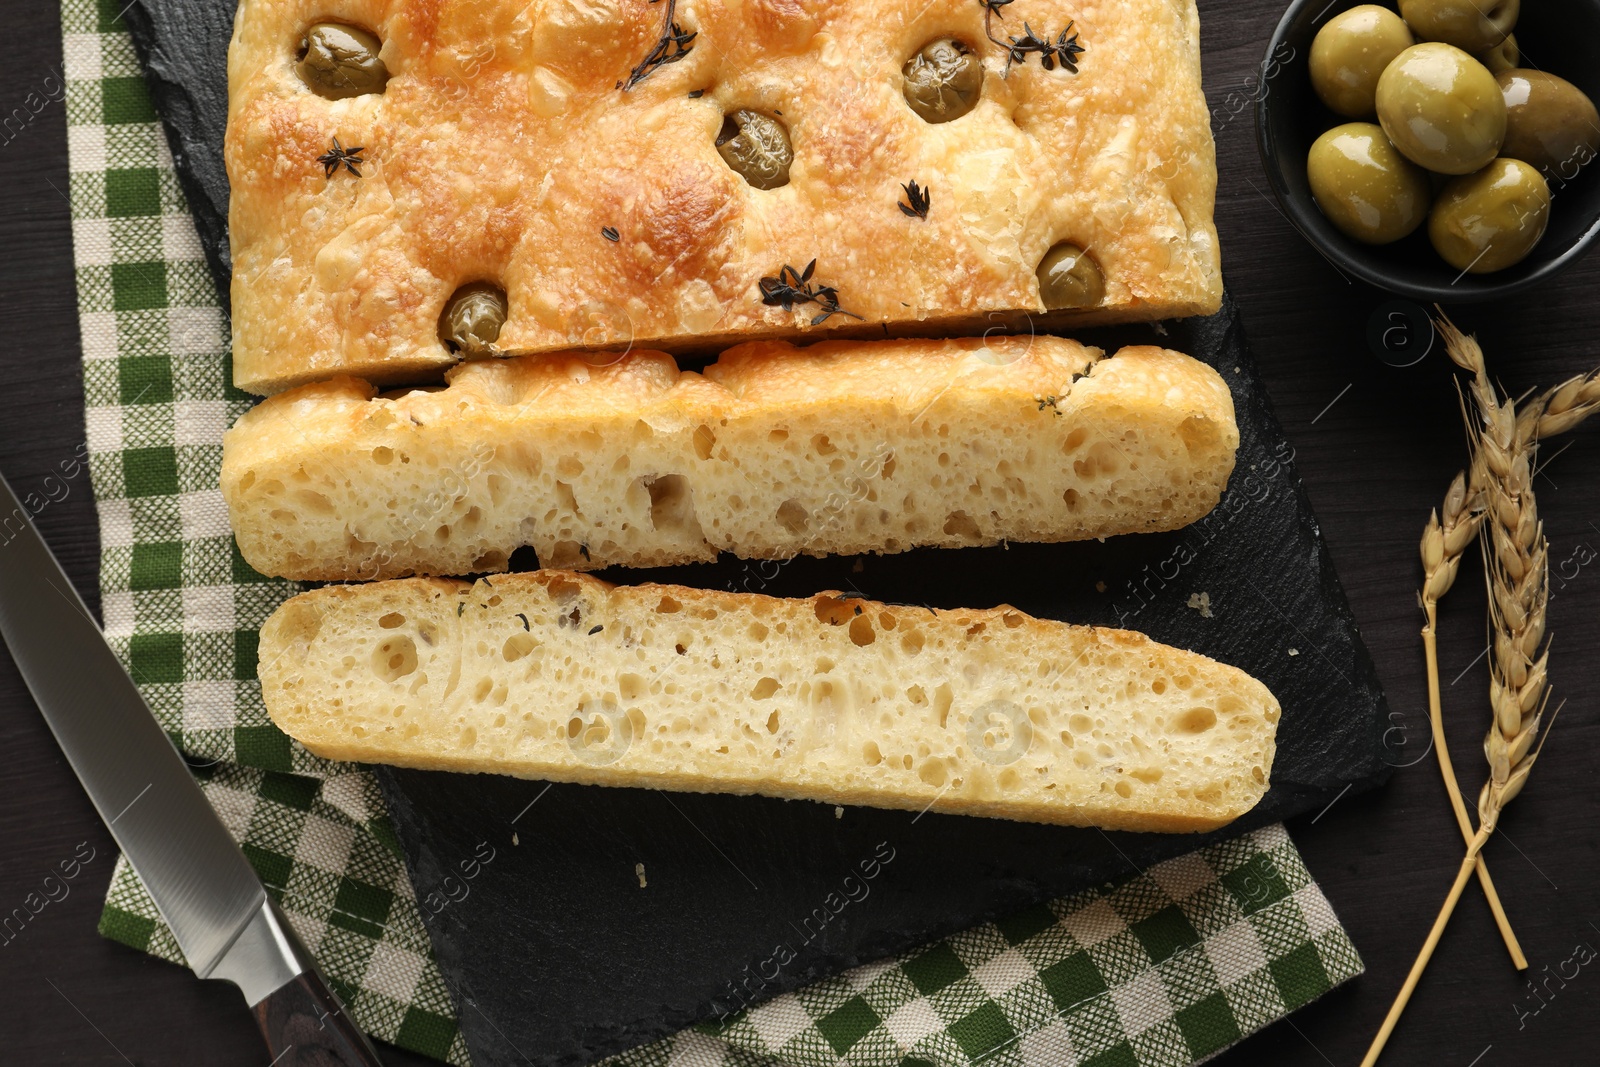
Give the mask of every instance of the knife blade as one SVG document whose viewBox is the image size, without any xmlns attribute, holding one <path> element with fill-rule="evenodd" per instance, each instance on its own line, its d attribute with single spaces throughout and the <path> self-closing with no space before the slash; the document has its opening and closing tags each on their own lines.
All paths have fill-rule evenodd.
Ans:
<svg viewBox="0 0 1600 1067">
<path fill-rule="evenodd" d="M 335 1063 L 364 1067 L 381 1063 L 369 1043 L 344 1011 L 188 769 L 4 477 L 0 475 L 0 633 L 39 709 L 103 821 L 142 880 L 197 976 L 233 981 L 252 1007 L 277 1067 Z"/>
</svg>

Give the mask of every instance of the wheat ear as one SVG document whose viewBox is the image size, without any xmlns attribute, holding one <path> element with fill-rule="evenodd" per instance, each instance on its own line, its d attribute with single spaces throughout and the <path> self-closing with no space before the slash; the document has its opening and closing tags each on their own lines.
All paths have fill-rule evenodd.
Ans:
<svg viewBox="0 0 1600 1067">
<path fill-rule="evenodd" d="M 1444 784 L 1464 841 L 1470 843 L 1475 833 L 1456 776 L 1444 733 L 1437 647 L 1437 604 L 1454 583 L 1465 550 L 1477 539 L 1485 515 L 1482 490 L 1474 490 L 1469 497 L 1465 471 L 1456 475 L 1444 499 L 1442 512 L 1432 512 L 1419 546 L 1425 575 L 1419 598 L 1427 620 L 1421 634 L 1424 646 L 1429 700 L 1429 716 L 1434 748 Z M 1528 963 L 1498 895 L 1482 854 L 1476 856 L 1474 868 L 1515 969 L 1526 970 Z"/>
<path fill-rule="evenodd" d="M 1444 903 L 1415 962 L 1361 1065 L 1375 1064 L 1428 963 L 1503 809 L 1521 792 L 1543 747 L 1538 730 L 1548 699 L 1546 621 L 1548 597 L 1548 546 L 1539 520 L 1532 480 L 1538 442 L 1577 425 L 1600 407 L 1600 372 L 1577 377 L 1524 401 L 1520 413 L 1516 401 L 1502 398 L 1489 378 L 1481 348 L 1441 314 L 1437 325 L 1451 360 L 1474 376 L 1469 386 L 1469 435 L 1473 443 L 1470 487 L 1483 494 L 1484 516 L 1480 537 L 1488 586 L 1492 653 L 1490 695 L 1495 718 L 1484 743 L 1491 776 L 1479 794 L 1479 824 Z"/>
</svg>

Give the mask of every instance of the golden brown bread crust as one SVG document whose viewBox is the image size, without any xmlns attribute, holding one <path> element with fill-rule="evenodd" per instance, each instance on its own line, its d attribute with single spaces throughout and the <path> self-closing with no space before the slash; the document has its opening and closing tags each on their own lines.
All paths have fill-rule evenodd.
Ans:
<svg viewBox="0 0 1600 1067">
<path fill-rule="evenodd" d="M 509 291 L 510 315 L 498 343 L 509 353 L 620 345 L 705 349 L 753 337 L 857 331 L 950 334 L 1023 323 L 1041 311 L 1035 267 L 1049 246 L 1067 239 L 1089 248 L 1107 275 L 1105 303 L 1075 322 L 1145 319 L 1215 311 L 1222 289 L 1214 224 L 1215 157 L 1200 80 L 1197 18 L 1192 0 L 1021 0 L 995 25 L 997 34 L 1057 31 L 1073 18 L 1086 51 L 1078 74 L 1043 70 L 1036 58 L 1005 71 L 1004 51 L 986 41 L 978 0 L 679 0 L 676 20 L 699 35 L 690 54 L 624 93 L 615 86 L 654 44 L 666 5 L 636 0 L 242 0 L 229 57 L 230 106 L 226 156 L 231 185 L 232 299 L 236 385 L 260 393 L 343 372 L 382 382 L 426 379 L 454 360 L 435 336 L 440 309 L 460 284 L 496 279 Z M 293 70 L 294 47 L 307 24 L 328 18 L 366 26 L 378 33 L 391 77 L 384 93 L 329 102 L 306 88 Z M 901 66 L 924 42 L 951 33 L 979 47 L 987 70 L 978 107 L 953 122 L 926 124 L 904 103 Z M 753 190 L 720 159 L 713 144 L 726 112 L 743 106 L 783 112 L 796 153 L 788 186 Z M 758 279 L 816 258 L 816 283 L 837 286 L 841 306 L 864 317 L 809 326 L 815 304 L 786 310 L 761 304 Z M 325 174 L 317 160 L 333 141 L 364 148 L 363 176 Z M 932 190 L 926 222 L 896 210 L 910 179 Z"/>
</svg>

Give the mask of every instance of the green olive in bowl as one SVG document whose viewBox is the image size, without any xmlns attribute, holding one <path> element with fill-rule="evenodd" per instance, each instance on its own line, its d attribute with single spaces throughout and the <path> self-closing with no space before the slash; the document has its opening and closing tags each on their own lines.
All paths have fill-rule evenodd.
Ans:
<svg viewBox="0 0 1600 1067">
<path fill-rule="evenodd" d="M 1376 95 L 1377 116 L 1384 132 L 1402 154 L 1424 168 L 1444 174 L 1459 175 L 1478 171 L 1496 156 L 1506 130 L 1506 108 L 1498 83 L 1483 65 L 1461 49 L 1448 44 L 1432 42 L 1411 46 L 1390 63 L 1379 78 Z"/>
<path fill-rule="evenodd" d="M 334 100 L 383 92 L 390 74 L 379 55 L 381 43 L 375 35 L 364 29 L 340 23 L 324 22 L 309 26 L 301 40 L 297 52 L 296 72 L 307 87 L 323 97 Z"/>
<path fill-rule="evenodd" d="M 1491 73 L 1498 75 L 1503 72 L 1520 66 L 1521 58 L 1520 49 L 1515 34 L 1509 34 L 1503 42 L 1475 56 Z"/>
<path fill-rule="evenodd" d="M 1512 31 L 1520 13 L 1520 0 L 1399 0 L 1400 14 L 1418 37 L 1425 41 L 1445 42 L 1472 53 L 1485 51 L 1501 43 Z"/>
<path fill-rule="evenodd" d="M 1411 234 L 1427 217 L 1431 191 L 1427 173 L 1396 151 L 1378 125 L 1355 121 L 1324 132 L 1312 145 L 1307 159 L 1307 177 L 1314 199 L 1325 216 L 1346 235 L 1368 244 L 1387 244 Z"/>
<path fill-rule="evenodd" d="M 1391 10 L 1372 4 L 1363 4 L 1343 12 L 1332 19 L 1317 33 L 1310 50 L 1308 63 L 1311 80 L 1317 96 L 1334 112 L 1352 118 L 1362 118 L 1374 114 L 1376 88 L 1379 77 L 1388 64 L 1415 41 L 1405 23 Z"/>
<path fill-rule="evenodd" d="M 1548 224 L 1551 196 L 1547 183 L 1535 168 L 1520 160 L 1500 158 L 1476 173 L 1456 178 L 1441 190 L 1429 216 L 1428 233 L 1434 248 L 1447 263 L 1464 273 L 1483 274 L 1501 270 L 1521 262 L 1539 242 Z"/>
<path fill-rule="evenodd" d="M 1600 114 L 1587 94 L 1565 79 L 1537 70 L 1518 68 L 1496 75 L 1507 110 L 1507 128 L 1500 154 L 1528 163 L 1552 176 L 1571 178 L 1600 151 Z"/>
</svg>

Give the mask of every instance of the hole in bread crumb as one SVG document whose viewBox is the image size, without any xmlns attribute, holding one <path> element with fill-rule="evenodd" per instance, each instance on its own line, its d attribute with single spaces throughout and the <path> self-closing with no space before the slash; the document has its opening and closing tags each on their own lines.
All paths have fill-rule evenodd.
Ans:
<svg viewBox="0 0 1600 1067">
<path fill-rule="evenodd" d="M 957 511 L 950 515 L 943 527 L 943 532 L 948 535 L 957 536 L 971 540 L 979 540 L 981 535 L 975 521 L 964 511 Z"/>
<path fill-rule="evenodd" d="M 393 462 L 394 456 L 393 449 L 386 446 L 379 446 L 372 449 L 370 455 L 371 459 L 376 463 L 380 465 L 387 465 Z"/>
<path fill-rule="evenodd" d="M 1063 492 L 1063 501 L 1069 512 L 1076 512 L 1081 505 L 1081 499 L 1079 494 L 1076 489 L 1068 488 Z"/>
<path fill-rule="evenodd" d="M 880 477 L 886 480 L 892 477 L 897 465 L 894 455 L 890 454 L 883 462 L 880 472 Z"/>
<path fill-rule="evenodd" d="M 806 508 L 793 498 L 784 500 L 779 506 L 776 513 L 776 520 L 789 534 L 794 535 L 804 532 L 808 527 L 809 516 Z"/>
<path fill-rule="evenodd" d="M 769 714 L 766 724 L 767 731 L 771 734 L 776 734 L 780 727 L 780 718 L 779 713 L 775 710 Z"/>
<path fill-rule="evenodd" d="M 650 499 L 650 516 L 652 528 L 659 531 L 670 531 L 683 530 L 694 522 L 694 510 L 692 496 L 688 481 L 683 475 L 673 474 L 643 480 Z"/>
<path fill-rule="evenodd" d="M 386 629 L 395 629 L 402 625 L 405 621 L 405 616 L 397 612 L 390 612 L 380 617 L 379 622 L 380 627 Z"/>
<path fill-rule="evenodd" d="M 859 647 L 864 647 L 873 643 L 876 639 L 876 634 L 868 614 L 859 614 L 849 624 L 849 635 L 852 643 Z"/>
<path fill-rule="evenodd" d="M 475 746 L 477 739 L 476 728 L 469 726 L 463 730 L 459 736 L 458 743 L 460 748 L 465 749 L 470 749 Z"/>
<path fill-rule="evenodd" d="M 1213 709 L 1201 705 L 1190 709 L 1176 718 L 1172 726 L 1173 731 L 1181 733 L 1194 734 L 1202 733 L 1214 727 L 1217 721 L 1217 715 Z"/>
<path fill-rule="evenodd" d="M 917 768 L 918 777 L 926 784 L 935 788 L 941 788 L 946 782 L 946 771 L 943 761 L 938 759 L 928 759 Z"/>
<path fill-rule="evenodd" d="M 924 638 L 920 631 L 915 629 L 908 629 L 902 633 L 901 644 L 902 650 L 908 654 L 914 655 L 920 652 L 924 645 Z"/>
<path fill-rule="evenodd" d="M 810 442 L 811 448 L 816 454 L 823 456 L 830 455 L 837 451 L 837 447 L 833 445 L 827 434 L 817 434 L 812 437 Z"/>
<path fill-rule="evenodd" d="M 785 442 L 788 438 L 788 430 L 779 428 L 769 431 L 768 438 L 769 443 L 778 444 Z"/>
<path fill-rule="evenodd" d="M 1023 625 L 1025 618 L 1021 613 L 1013 611 L 1008 611 L 1002 614 L 1002 621 L 1006 628 L 1010 629 L 1014 629 Z"/>
<path fill-rule="evenodd" d="M 1210 420 L 1202 416 L 1195 415 L 1185 419 L 1179 426 L 1179 435 L 1186 449 L 1192 454 L 1209 446 L 1215 439 L 1215 430 Z"/>
<path fill-rule="evenodd" d="M 751 641 L 758 643 L 765 641 L 769 634 L 769 628 L 761 622 L 752 620 L 747 628 L 747 633 Z"/>
<path fill-rule="evenodd" d="M 507 662 L 513 662 L 525 656 L 539 644 L 530 632 L 515 633 L 505 641 L 501 650 L 502 658 Z"/>
<path fill-rule="evenodd" d="M 1080 426 L 1072 430 L 1063 441 L 1062 449 L 1063 453 L 1070 453 L 1081 447 L 1087 438 L 1087 431 Z"/>
<path fill-rule="evenodd" d="M 663 595 L 655 609 L 656 612 L 666 614 L 676 613 L 681 610 L 682 606 L 680 602 L 671 596 Z"/>
<path fill-rule="evenodd" d="M 1116 793 L 1123 798 L 1131 798 L 1134 790 L 1131 782 L 1126 779 L 1122 779 L 1117 781 L 1114 788 Z"/>
<path fill-rule="evenodd" d="M 702 424 L 695 429 L 693 436 L 693 445 L 696 456 L 703 461 L 709 459 L 716 441 L 716 433 L 708 426 Z"/>
<path fill-rule="evenodd" d="M 835 597 L 823 595 L 814 599 L 814 612 L 819 621 L 832 626 L 842 625 L 854 618 L 857 611 L 854 605 Z"/>
<path fill-rule="evenodd" d="M 372 671 L 383 680 L 391 683 L 414 672 L 419 664 L 415 646 L 411 638 L 401 635 L 396 635 L 387 638 L 378 644 L 371 656 Z"/>
<path fill-rule="evenodd" d="M 905 691 L 908 700 L 915 706 L 922 706 L 927 704 L 928 700 L 924 689 L 919 685 L 913 685 Z"/>
<path fill-rule="evenodd" d="M 934 690 L 933 707 L 938 717 L 938 725 L 942 730 L 946 727 L 947 719 L 953 703 L 953 693 L 949 683 L 942 683 Z"/>
<path fill-rule="evenodd" d="M 1093 728 L 1093 721 L 1087 714 L 1075 713 L 1068 718 L 1068 726 L 1072 733 L 1079 735 L 1088 734 Z"/>
<path fill-rule="evenodd" d="M 880 749 L 876 742 L 872 741 L 867 741 L 863 747 L 862 754 L 863 762 L 868 766 L 874 766 L 882 762 L 883 758 Z"/>
<path fill-rule="evenodd" d="M 572 597 L 578 594 L 581 588 L 577 580 L 565 577 L 555 576 L 549 579 L 546 588 L 551 598 L 560 600 Z"/>
<path fill-rule="evenodd" d="M 1147 784 L 1153 785 L 1159 782 L 1162 778 L 1164 773 L 1161 769 L 1155 768 L 1141 768 L 1130 771 L 1131 776 Z"/>
<path fill-rule="evenodd" d="M 644 695 L 646 688 L 645 680 L 639 675 L 631 673 L 626 673 L 618 676 L 618 692 L 623 701 L 632 702 L 637 700 Z"/>
<path fill-rule="evenodd" d="M 756 683 L 751 692 L 752 699 L 760 700 L 769 698 L 779 690 L 780 684 L 777 679 L 769 677 L 763 677 Z"/>
<path fill-rule="evenodd" d="M 1166 678 L 1158 677 L 1151 683 L 1151 692 L 1158 695 L 1165 692 L 1167 688 Z"/>
</svg>

